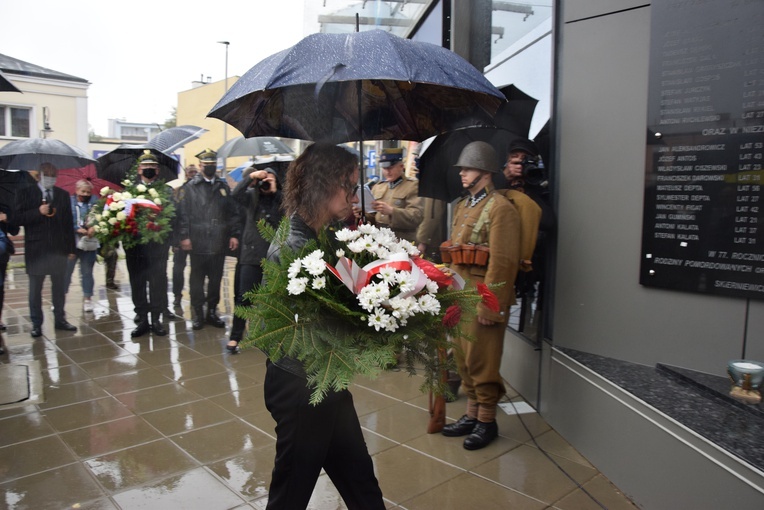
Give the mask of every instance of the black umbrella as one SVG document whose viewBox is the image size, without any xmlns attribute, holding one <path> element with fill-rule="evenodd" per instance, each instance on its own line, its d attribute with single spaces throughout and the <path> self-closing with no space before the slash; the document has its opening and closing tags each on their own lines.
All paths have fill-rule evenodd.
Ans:
<svg viewBox="0 0 764 510">
<path fill-rule="evenodd" d="M 178 177 L 178 161 L 172 157 L 156 149 L 141 145 L 123 145 L 103 155 L 98 158 L 98 177 L 114 183 L 120 184 L 126 178 L 128 171 L 136 165 L 138 157 L 148 150 L 156 156 L 159 162 L 159 173 L 158 178 L 168 182 Z"/>
<path fill-rule="evenodd" d="M 63 141 L 54 139 L 32 138 L 31 139 L 15 140 L 0 148 L 0 168 L 12 170 L 37 170 L 42 163 L 50 163 L 60 168 L 82 167 L 96 161 L 84 151 Z"/>
<path fill-rule="evenodd" d="M 168 154 L 192 141 L 200 137 L 209 130 L 197 126 L 189 125 L 183 125 L 166 129 L 155 136 L 145 144 L 148 147 L 153 148 Z"/>
<path fill-rule="evenodd" d="M 9 211 L 13 211 L 15 208 L 16 192 L 20 189 L 26 186 L 35 184 L 36 182 L 29 172 L 23 171 L 8 171 L 0 169 L 0 204 L 6 206 Z"/>
<path fill-rule="evenodd" d="M 248 137 L 265 135 L 334 142 L 373 140 L 422 140 L 449 130 L 490 120 L 505 98 L 476 68 L 454 53 L 436 45 L 404 39 L 379 29 L 348 34 L 319 33 L 310 35 L 292 47 L 268 57 L 244 74 L 212 109 L 208 115 L 231 124 Z"/>
<path fill-rule="evenodd" d="M 6 76 L 0 71 L 0 92 L 17 92 L 21 93 L 22 91 L 16 87 L 13 83 L 8 80 Z"/>
<path fill-rule="evenodd" d="M 489 143 L 496 151 L 499 160 L 502 165 L 508 152 L 509 143 L 516 138 L 527 138 L 537 101 L 513 85 L 499 89 L 506 95 L 508 102 L 502 105 L 493 120 L 494 127 L 469 127 L 451 131 L 435 137 L 421 155 L 418 162 L 419 176 L 419 195 L 447 201 L 452 201 L 464 192 L 459 175 L 459 169 L 454 166 L 463 148 L 469 143 L 475 141 L 483 141 Z M 494 175 L 494 185 L 499 188 L 505 187 L 506 181 L 502 173 Z"/>
<path fill-rule="evenodd" d="M 277 138 L 265 136 L 261 137 L 244 138 L 242 135 L 227 141 L 219 147 L 217 153 L 219 158 L 224 158 L 240 156 L 266 156 L 282 154 L 292 154 L 294 150 Z"/>
</svg>

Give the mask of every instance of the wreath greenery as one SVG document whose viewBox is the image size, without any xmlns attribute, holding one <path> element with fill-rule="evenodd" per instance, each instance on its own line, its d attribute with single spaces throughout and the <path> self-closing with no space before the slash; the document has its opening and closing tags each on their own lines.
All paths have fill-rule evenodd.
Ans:
<svg viewBox="0 0 764 510">
<path fill-rule="evenodd" d="M 279 261 L 263 260 L 264 283 L 245 294 L 250 305 L 237 307 L 235 312 L 239 317 L 249 320 L 249 333 L 239 346 L 261 348 L 274 362 L 287 355 L 303 362 L 309 388 L 313 389 L 311 404 L 318 404 L 330 390 L 339 391 L 348 387 L 357 375 L 375 376 L 395 365 L 398 353 L 403 353 L 405 369 L 411 374 L 422 373 L 425 379 L 420 390 L 448 395 L 447 383 L 438 375 L 453 368 L 453 359 L 441 354 L 453 347 L 448 336 L 463 336 L 460 326 L 465 318 L 472 316 L 483 296 L 474 289 L 461 289 L 459 277 L 420 258 L 412 243 L 395 239 L 391 231 L 367 225 L 360 226 L 358 231 L 330 229 L 296 253 L 284 244 L 289 228 L 289 219 L 285 218 L 277 230 L 264 222 L 258 225 L 263 238 L 281 246 Z M 484 288 L 484 296 L 495 296 Z"/>
</svg>

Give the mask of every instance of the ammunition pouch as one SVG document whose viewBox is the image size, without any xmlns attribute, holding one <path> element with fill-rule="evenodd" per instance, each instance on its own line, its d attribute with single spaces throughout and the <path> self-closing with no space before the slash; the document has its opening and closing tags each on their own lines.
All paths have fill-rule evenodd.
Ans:
<svg viewBox="0 0 764 510">
<path fill-rule="evenodd" d="M 469 265 L 485 267 L 488 263 L 490 252 L 488 245 L 465 244 L 457 245 L 452 245 L 450 241 L 446 241 L 440 245 L 441 257 L 444 263 L 463 265 Z"/>
</svg>

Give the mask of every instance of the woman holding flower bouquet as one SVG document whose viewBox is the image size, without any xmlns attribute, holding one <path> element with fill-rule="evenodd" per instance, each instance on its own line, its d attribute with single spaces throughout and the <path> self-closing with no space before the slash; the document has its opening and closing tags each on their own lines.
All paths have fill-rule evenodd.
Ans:
<svg viewBox="0 0 764 510">
<path fill-rule="evenodd" d="M 267 509 L 306 509 L 322 467 L 326 471 L 349 509 L 384 509 L 384 503 L 349 390 L 331 391 L 316 406 L 310 402 L 312 390 L 307 383 L 305 368 L 300 360 L 281 356 L 276 362 L 268 360 L 264 388 L 266 405 L 276 423 L 276 454 Z M 288 170 L 284 192 L 284 207 L 290 218 L 290 230 L 284 244 L 298 254 L 310 240 L 317 240 L 320 234 L 331 223 L 342 220 L 351 214 L 353 203 L 357 201 L 355 187 L 359 179 L 357 160 L 350 152 L 334 145 L 317 143 L 307 148 Z M 279 260 L 281 246 L 274 241 L 268 255 L 268 260 Z"/>
</svg>

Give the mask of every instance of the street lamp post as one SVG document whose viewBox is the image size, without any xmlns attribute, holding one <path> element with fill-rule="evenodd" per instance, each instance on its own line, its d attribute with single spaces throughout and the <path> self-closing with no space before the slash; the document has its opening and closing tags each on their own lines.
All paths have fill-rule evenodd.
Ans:
<svg viewBox="0 0 764 510">
<path fill-rule="evenodd" d="M 230 43 L 229 41 L 218 41 L 218 43 L 225 45 L 225 89 L 224 96 L 228 91 L 228 50 Z M 223 143 L 227 142 L 227 123 L 224 122 L 224 130 L 223 134 L 224 138 Z M 226 158 L 223 158 L 223 164 L 222 173 L 225 174 L 226 170 Z"/>
</svg>

